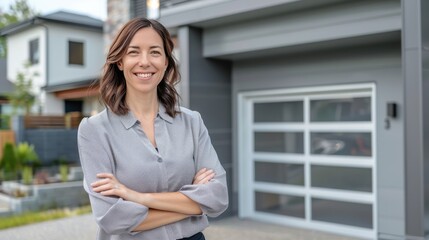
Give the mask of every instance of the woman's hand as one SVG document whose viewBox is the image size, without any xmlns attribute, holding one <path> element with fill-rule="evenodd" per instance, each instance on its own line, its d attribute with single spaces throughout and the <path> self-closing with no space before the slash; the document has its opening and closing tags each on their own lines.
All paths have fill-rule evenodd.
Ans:
<svg viewBox="0 0 429 240">
<path fill-rule="evenodd" d="M 199 184 L 204 184 L 209 182 L 215 175 L 214 171 L 210 169 L 204 168 L 199 171 L 198 171 L 194 177 L 193 182 L 194 185 Z"/>
<path fill-rule="evenodd" d="M 91 186 L 93 189 L 93 191 L 105 196 L 117 196 L 126 200 L 131 200 L 135 192 L 119 182 L 113 174 L 109 173 L 100 173 L 95 176 L 102 179 L 92 183 Z"/>
</svg>

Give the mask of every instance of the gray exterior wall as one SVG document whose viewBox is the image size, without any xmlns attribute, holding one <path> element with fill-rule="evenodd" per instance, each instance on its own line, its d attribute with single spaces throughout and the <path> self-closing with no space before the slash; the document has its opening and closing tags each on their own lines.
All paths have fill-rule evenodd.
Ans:
<svg viewBox="0 0 429 240">
<path fill-rule="evenodd" d="M 183 76 L 187 76 L 183 79 L 184 82 L 182 87 L 186 87 L 185 92 L 189 92 L 189 107 L 193 110 L 199 111 L 209 132 L 213 145 L 216 150 L 220 160 L 227 173 L 227 183 L 231 186 L 232 180 L 232 155 L 231 132 L 232 119 L 231 114 L 231 63 L 228 61 L 207 59 L 202 56 L 202 30 L 197 28 L 188 27 L 180 29 L 182 52 L 185 48 L 186 55 L 181 54 L 180 68 Z M 232 210 L 231 205 L 223 216 L 231 215 Z M 233 189 L 229 186 L 229 194 L 231 195 Z"/>
<path fill-rule="evenodd" d="M 256 17 L 252 20 L 232 22 L 224 25 L 205 28 L 203 41 L 204 45 L 203 53 L 205 57 L 238 58 L 248 58 L 250 53 L 271 55 L 284 50 L 297 52 L 314 50 L 324 46 L 332 46 L 331 41 L 336 41 L 336 47 L 352 42 L 356 42 L 379 41 L 390 37 L 401 28 L 401 10 L 399 1 L 351 1 L 337 4 L 305 9 L 295 12 L 283 12 L 261 17 Z"/>
<path fill-rule="evenodd" d="M 429 89 L 429 15 L 425 12 L 429 11 L 429 1 L 421 1 L 421 7 L 420 12 L 421 18 L 422 40 L 423 45 L 422 50 L 422 64 L 423 68 L 422 77 L 423 103 L 424 103 L 423 107 L 424 111 L 423 116 L 424 128 L 424 146 L 428 146 L 429 142 L 429 94 L 425 90 Z M 424 147 L 424 201 L 425 211 L 424 222 L 425 236 L 429 235 L 429 147 Z"/>
<path fill-rule="evenodd" d="M 403 27 L 402 38 L 403 66 L 405 113 L 406 117 L 405 126 L 405 153 L 406 189 L 407 193 L 406 203 L 407 233 L 411 235 L 415 235 L 420 236 L 429 235 L 429 179 L 428 175 L 429 171 L 429 108 L 428 110 L 429 96 L 428 92 L 429 86 L 429 24 L 429 18 L 426 13 L 429 11 L 429 1 L 421 0 L 408 1 L 402 0 L 402 14 Z"/>
<path fill-rule="evenodd" d="M 424 230 L 429 228 L 429 159 L 429 148 L 425 147 L 429 138 L 429 114 L 426 106 L 429 101 L 427 90 L 429 86 L 429 54 L 428 1 L 422 0 L 326 0 L 322 1 L 312 0 L 291 1 L 271 0 L 264 1 L 250 0 L 213 1 L 203 7 L 197 7 L 162 15 L 160 20 L 174 33 L 178 31 L 179 44 L 184 39 L 188 43 L 190 34 L 181 34 L 181 29 L 200 28 L 202 35 L 201 59 L 220 59 L 232 61 L 232 145 L 232 167 L 232 212 L 237 211 L 238 178 L 237 149 L 237 94 L 242 91 L 360 83 L 376 83 L 376 110 L 377 192 L 377 229 L 381 234 L 392 235 L 425 236 Z M 185 96 L 192 108 L 201 99 L 193 97 L 202 91 L 191 91 L 191 85 L 199 81 L 191 78 L 193 64 L 200 66 L 198 61 L 187 59 L 185 66 L 185 84 L 189 90 Z M 395 102 L 398 106 L 398 117 L 391 120 L 391 128 L 385 129 L 386 102 Z M 198 49 L 181 46 L 181 55 L 190 58 Z"/>
<path fill-rule="evenodd" d="M 387 43 L 368 46 L 358 46 L 335 50 L 325 51 L 316 51 L 306 54 L 288 55 L 266 58 L 241 60 L 233 63 L 233 99 L 234 105 L 233 112 L 237 112 L 237 96 L 239 92 L 247 91 L 286 88 L 334 85 L 356 83 L 376 83 L 376 105 L 377 111 L 376 122 L 377 174 L 378 232 L 400 235 L 405 235 L 405 218 L 404 159 L 403 94 L 401 68 L 401 49 L 400 42 L 389 42 Z M 399 117 L 391 122 L 391 129 L 384 129 L 384 120 L 386 116 L 386 101 L 399 103 Z M 234 114 L 234 136 L 237 136 L 237 118 Z M 237 137 L 235 137 L 233 146 L 238 147 Z M 237 184 L 234 190 L 234 196 L 237 196 Z M 237 152 L 234 152 L 234 159 L 237 159 Z M 234 174 L 239 173 L 236 168 Z"/>
</svg>

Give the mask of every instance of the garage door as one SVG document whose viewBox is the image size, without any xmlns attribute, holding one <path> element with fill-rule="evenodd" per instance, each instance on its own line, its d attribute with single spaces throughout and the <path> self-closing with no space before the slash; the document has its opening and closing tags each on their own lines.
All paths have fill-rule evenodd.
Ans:
<svg viewBox="0 0 429 240">
<path fill-rule="evenodd" d="M 376 166 L 375 105 L 374 100 L 375 86 L 371 84 L 356 85 L 302 88 L 246 92 L 240 93 L 238 98 L 239 186 L 239 216 L 292 226 L 302 227 L 367 238 L 376 238 Z"/>
</svg>

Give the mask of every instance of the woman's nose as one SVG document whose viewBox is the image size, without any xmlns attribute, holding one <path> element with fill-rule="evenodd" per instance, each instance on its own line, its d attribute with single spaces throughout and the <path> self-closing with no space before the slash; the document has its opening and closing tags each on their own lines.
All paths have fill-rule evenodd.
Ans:
<svg viewBox="0 0 429 240">
<path fill-rule="evenodd" d="M 139 66 L 144 67 L 146 67 L 150 65 L 150 62 L 147 54 L 142 54 L 139 60 Z"/>
</svg>

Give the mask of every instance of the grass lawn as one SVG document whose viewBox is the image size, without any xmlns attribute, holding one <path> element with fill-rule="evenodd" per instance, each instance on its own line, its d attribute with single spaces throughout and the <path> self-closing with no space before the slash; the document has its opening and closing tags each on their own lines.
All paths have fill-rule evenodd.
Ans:
<svg viewBox="0 0 429 240">
<path fill-rule="evenodd" d="M 72 209 L 65 208 L 67 209 L 61 209 L 49 210 L 37 212 L 29 212 L 21 214 L 4 217 L 0 217 L 0 229 L 4 229 L 29 224 L 61 218 L 79 215 L 88 213 L 92 212 L 90 206 L 81 207 Z"/>
</svg>

